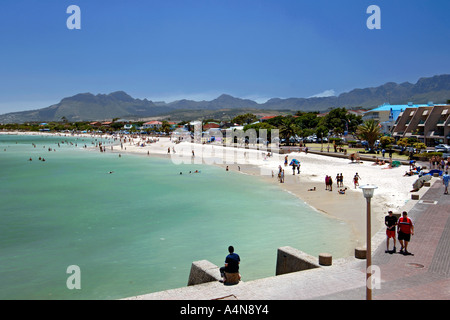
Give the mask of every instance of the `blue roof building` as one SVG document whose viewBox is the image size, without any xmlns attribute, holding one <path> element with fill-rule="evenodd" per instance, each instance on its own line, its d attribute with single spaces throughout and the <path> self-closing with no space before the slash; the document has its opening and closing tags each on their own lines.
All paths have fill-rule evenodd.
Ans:
<svg viewBox="0 0 450 320">
<path fill-rule="evenodd" d="M 414 104 L 410 101 L 408 104 L 400 105 L 392 105 L 388 103 L 383 104 L 378 107 L 365 112 L 362 118 L 364 122 L 371 119 L 378 121 L 380 124 L 382 133 L 386 134 L 390 133 L 396 121 L 400 114 L 408 108 L 413 108 L 434 106 L 433 102 L 429 102 L 428 104 Z"/>
</svg>

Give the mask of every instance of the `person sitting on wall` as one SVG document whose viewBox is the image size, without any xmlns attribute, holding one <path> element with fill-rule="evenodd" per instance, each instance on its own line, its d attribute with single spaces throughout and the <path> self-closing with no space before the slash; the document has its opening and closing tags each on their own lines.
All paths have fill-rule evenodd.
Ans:
<svg viewBox="0 0 450 320">
<path fill-rule="evenodd" d="M 238 254 L 234 253 L 234 247 L 229 245 L 228 249 L 229 253 L 230 254 L 226 256 L 225 262 L 225 266 L 220 268 L 220 273 L 222 278 L 221 282 L 222 282 L 226 283 L 227 279 L 226 278 L 226 273 L 237 273 L 239 272 L 239 268 L 240 258 Z"/>
</svg>

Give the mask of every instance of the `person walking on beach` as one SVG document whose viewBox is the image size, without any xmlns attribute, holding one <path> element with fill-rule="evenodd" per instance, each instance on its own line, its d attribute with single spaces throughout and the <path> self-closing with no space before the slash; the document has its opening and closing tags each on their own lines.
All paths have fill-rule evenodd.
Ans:
<svg viewBox="0 0 450 320">
<path fill-rule="evenodd" d="M 387 238 L 386 241 L 386 253 L 390 252 L 395 253 L 396 251 L 396 236 L 395 231 L 397 223 L 397 217 L 393 215 L 393 211 L 389 211 L 387 216 L 385 218 L 385 224 L 387 228 L 386 231 Z M 389 251 L 389 241 L 392 237 L 394 246 L 392 251 Z"/>
<path fill-rule="evenodd" d="M 226 282 L 226 278 L 225 273 L 238 273 L 239 271 L 240 258 L 238 254 L 234 253 L 234 247 L 229 245 L 228 249 L 229 253 L 226 257 L 224 266 L 220 268 L 220 274 L 222 278 L 221 282 Z"/>
<path fill-rule="evenodd" d="M 444 194 L 448 194 L 448 188 L 450 177 L 447 171 L 442 175 L 444 176 L 442 176 L 444 187 Z"/>
<path fill-rule="evenodd" d="M 401 245 L 400 253 L 407 255 L 411 254 L 407 250 L 411 235 L 414 235 L 414 226 L 411 220 L 407 215 L 407 211 L 403 211 L 402 215 L 403 216 L 398 219 L 398 238 Z"/>
<path fill-rule="evenodd" d="M 359 187 L 359 180 L 361 179 L 359 175 L 357 174 L 359 173 L 356 173 L 353 179 L 355 188 L 355 190 L 358 185 Z"/>
<path fill-rule="evenodd" d="M 336 179 L 337 187 L 343 187 L 343 177 L 341 172 L 339 175 L 339 172 L 336 176 Z"/>
</svg>

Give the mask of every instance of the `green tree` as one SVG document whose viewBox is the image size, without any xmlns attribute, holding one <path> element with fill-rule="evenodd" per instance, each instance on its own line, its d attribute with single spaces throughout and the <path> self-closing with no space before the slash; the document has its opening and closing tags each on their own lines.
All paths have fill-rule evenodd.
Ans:
<svg viewBox="0 0 450 320">
<path fill-rule="evenodd" d="M 311 128 L 306 128 L 308 129 L 304 129 L 299 131 L 299 135 L 303 138 L 313 135 L 315 132 L 315 130 Z"/>
<path fill-rule="evenodd" d="M 347 116 L 347 110 L 344 108 L 336 108 L 331 110 L 328 114 L 321 118 L 318 125 L 322 125 L 326 127 L 330 130 L 332 130 L 337 133 L 341 133 L 345 131 L 347 123 L 346 114 Z"/>
<path fill-rule="evenodd" d="M 295 122 L 298 127 L 302 129 L 309 128 L 316 128 L 319 122 L 319 118 L 317 117 L 317 113 L 311 112 L 306 113 L 299 111 L 296 114 Z"/>
<path fill-rule="evenodd" d="M 322 140 L 328 136 L 328 132 L 329 132 L 328 128 L 322 125 L 320 126 L 318 126 L 315 130 L 315 132 L 318 138 L 321 138 Z"/>
<path fill-rule="evenodd" d="M 285 139 L 288 145 L 290 145 L 290 138 L 296 135 L 298 131 L 298 127 L 295 124 L 292 119 L 292 117 L 285 117 L 280 127 L 279 128 L 280 132 L 279 130 L 280 137 Z"/>
<path fill-rule="evenodd" d="M 397 143 L 398 146 L 405 147 L 405 148 L 409 146 L 409 143 L 408 138 L 402 138 L 398 140 Z"/>
<path fill-rule="evenodd" d="M 246 124 L 250 124 L 259 120 L 259 119 L 256 115 L 249 113 L 245 113 L 247 114 L 239 115 L 237 116 L 232 119 L 232 122 L 241 125 Z"/>
<path fill-rule="evenodd" d="M 253 124 L 245 125 L 243 129 L 244 131 L 245 132 L 250 129 L 255 129 L 258 139 L 260 136 L 260 130 L 263 129 L 267 130 L 267 134 L 266 136 L 270 143 L 271 141 L 271 136 L 272 138 L 271 130 L 277 128 L 267 123 L 263 122 L 261 123 L 257 123 Z"/>
<path fill-rule="evenodd" d="M 420 153 L 422 149 L 423 150 L 427 148 L 425 144 L 420 142 L 417 142 L 413 144 L 413 146 L 416 150 L 417 148 L 418 153 Z"/>
<path fill-rule="evenodd" d="M 326 126 L 329 130 L 333 130 L 336 133 L 343 133 L 344 131 L 353 132 L 357 130 L 358 125 L 362 124 L 362 117 L 354 114 L 348 113 L 347 109 L 343 107 L 344 108 L 337 108 L 333 109 L 326 115 L 320 119 L 318 125 L 322 125 Z"/>
<path fill-rule="evenodd" d="M 392 145 L 395 141 L 394 137 L 384 136 L 380 138 L 380 143 L 382 148 L 385 149 L 390 145 Z"/>
<path fill-rule="evenodd" d="M 269 124 L 279 128 L 283 123 L 284 119 L 284 117 L 282 116 L 276 116 L 276 117 L 266 120 L 265 122 Z"/>
<path fill-rule="evenodd" d="M 164 133 L 169 134 L 171 130 L 171 125 L 167 122 L 169 121 L 163 120 L 165 121 L 162 121 L 161 131 L 166 132 Z"/>
<path fill-rule="evenodd" d="M 368 143 L 369 148 L 373 150 L 374 148 L 375 143 L 378 139 L 380 135 L 380 129 L 378 121 L 372 119 L 367 121 L 357 127 L 357 135 L 362 139 L 367 141 Z"/>
</svg>

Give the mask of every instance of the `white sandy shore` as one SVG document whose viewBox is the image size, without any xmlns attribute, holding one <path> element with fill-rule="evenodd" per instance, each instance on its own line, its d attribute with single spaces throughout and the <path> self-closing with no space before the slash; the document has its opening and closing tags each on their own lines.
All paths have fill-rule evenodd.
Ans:
<svg viewBox="0 0 450 320">
<path fill-rule="evenodd" d="M 259 175 L 269 183 L 273 183 L 290 192 L 314 208 L 323 213 L 346 222 L 353 227 L 355 246 L 365 245 L 366 223 L 366 202 L 361 190 L 353 185 L 353 177 L 357 171 L 361 178 L 360 185 L 373 184 L 378 187 L 371 202 L 372 206 L 372 234 L 378 232 L 384 225 L 384 218 L 389 209 L 398 213 L 410 198 L 410 190 L 417 177 L 404 176 L 404 172 L 410 169 L 406 166 L 390 169 L 386 166 L 379 166 L 369 161 L 358 163 L 345 159 L 312 154 L 298 153 L 289 153 L 288 158 L 288 165 L 293 158 L 299 160 L 301 164 L 300 175 L 292 173 L 292 167 L 283 165 L 285 155 L 275 154 L 271 157 L 264 157 L 265 151 L 240 148 L 225 147 L 218 145 L 203 145 L 184 142 L 177 144 L 165 137 L 152 144 L 138 138 L 124 142 L 111 140 L 115 145 L 106 145 L 105 152 L 132 153 L 150 156 L 168 157 L 175 163 L 188 163 L 217 165 L 244 174 Z M 337 173 L 342 173 L 344 178 L 344 185 L 347 189 L 346 195 L 339 194 L 336 185 L 336 177 Z M 278 168 L 280 164 L 285 171 L 285 183 L 279 183 L 277 178 Z M 325 175 L 330 175 L 333 180 L 333 191 L 325 190 Z M 317 191 L 307 191 L 315 187 Z M 41 133 L 27 133 L 31 134 L 43 134 Z"/>
<path fill-rule="evenodd" d="M 113 151 L 123 153 L 128 152 L 152 156 L 156 155 L 168 157 L 175 163 L 189 163 L 217 165 L 244 174 L 259 175 L 269 183 L 273 183 L 290 192 L 317 210 L 332 217 L 342 220 L 352 226 L 354 233 L 355 245 L 364 245 L 366 233 L 366 201 L 362 194 L 362 190 L 353 186 L 353 177 L 357 172 L 361 178 L 360 185 L 373 184 L 377 186 L 374 197 L 371 201 L 372 207 L 372 235 L 384 227 L 384 218 L 388 210 L 398 213 L 409 200 L 411 187 L 417 177 L 404 176 L 405 171 L 410 169 L 406 166 L 390 169 L 388 165 L 380 166 L 368 161 L 358 163 L 345 159 L 312 154 L 298 153 L 289 153 L 288 158 L 288 165 L 293 158 L 299 160 L 301 164 L 300 175 L 292 173 L 292 167 L 283 165 L 285 155 L 275 154 L 270 157 L 265 157 L 266 152 L 261 150 L 225 147 L 218 145 L 203 145 L 184 142 L 177 144 L 173 142 L 168 138 L 159 138 L 158 142 L 146 144 L 142 140 L 136 139 L 123 145 L 123 150 L 116 146 Z M 339 194 L 336 185 L 336 177 L 337 173 L 342 173 L 344 178 L 344 185 L 347 189 L 346 195 Z M 330 175 L 333 180 L 333 191 L 325 190 L 325 175 Z M 285 169 L 285 183 L 279 183 L 277 177 L 278 169 L 280 165 Z M 315 187 L 317 191 L 307 191 Z"/>
</svg>

